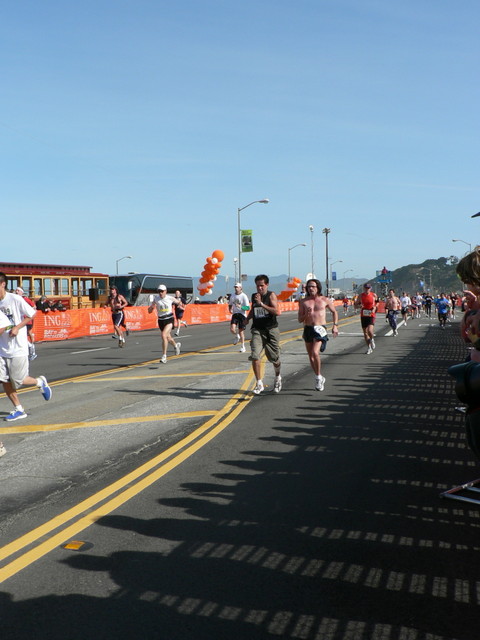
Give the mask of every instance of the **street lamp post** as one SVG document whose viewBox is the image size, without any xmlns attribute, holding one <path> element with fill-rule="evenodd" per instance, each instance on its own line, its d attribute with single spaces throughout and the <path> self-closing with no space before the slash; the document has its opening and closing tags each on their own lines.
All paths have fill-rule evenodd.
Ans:
<svg viewBox="0 0 480 640">
<path fill-rule="evenodd" d="M 338 261 L 331 262 L 330 265 L 330 281 L 333 282 L 333 265 L 339 263 L 343 263 L 343 260 L 336 260 Z"/>
<path fill-rule="evenodd" d="M 291 262 L 290 255 L 291 250 L 297 247 L 302 246 L 306 247 L 306 243 L 299 243 L 288 249 L 288 282 L 290 282 L 291 276 L 291 271 L 290 266 Z"/>
<path fill-rule="evenodd" d="M 253 201 L 243 207 L 237 209 L 237 221 L 238 243 L 238 259 L 239 277 L 238 281 L 241 282 L 242 280 L 242 274 L 241 259 L 242 251 L 241 236 L 240 219 L 240 215 L 241 211 L 252 205 L 256 203 L 268 204 L 270 200 L 266 198 L 259 200 Z"/>
<path fill-rule="evenodd" d="M 314 253 L 314 227 L 313 225 L 309 225 L 309 230 L 311 234 L 311 278 L 315 278 L 315 274 Z"/>
<path fill-rule="evenodd" d="M 329 277 L 328 268 L 329 264 L 328 253 L 328 235 L 331 231 L 331 229 L 329 228 L 324 228 L 321 232 L 325 234 L 326 248 L 326 258 L 325 256 L 326 262 L 326 295 L 328 298 L 329 292 Z"/>
<path fill-rule="evenodd" d="M 350 270 L 347 270 L 343 272 L 343 276 L 342 280 L 345 281 L 345 277 L 347 273 L 355 271 L 352 269 L 348 269 Z M 346 290 L 346 287 L 345 288 Z"/>
<path fill-rule="evenodd" d="M 430 288 L 429 290 L 431 295 L 432 291 L 432 269 L 425 267 L 420 267 L 420 270 L 429 270 Z"/>
<path fill-rule="evenodd" d="M 129 256 L 124 256 L 116 260 L 116 274 L 117 276 L 119 272 L 118 269 L 118 265 L 121 260 L 126 259 L 132 259 L 132 256 L 128 255 Z"/>
<path fill-rule="evenodd" d="M 233 260 L 234 266 L 234 273 L 235 283 L 237 283 L 239 281 L 237 275 L 237 267 L 238 259 L 236 256 Z"/>
<path fill-rule="evenodd" d="M 469 246 L 469 251 L 471 254 L 472 248 L 472 247 L 471 243 L 469 243 L 460 239 L 452 239 L 452 242 L 461 242 Z"/>
</svg>

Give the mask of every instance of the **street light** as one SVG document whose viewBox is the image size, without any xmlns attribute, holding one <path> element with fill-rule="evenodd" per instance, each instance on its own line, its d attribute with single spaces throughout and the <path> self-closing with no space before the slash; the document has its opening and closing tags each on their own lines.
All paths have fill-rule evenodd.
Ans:
<svg viewBox="0 0 480 640">
<path fill-rule="evenodd" d="M 237 209 L 237 219 L 238 241 L 238 256 L 239 278 L 238 282 L 242 281 L 241 257 L 242 251 L 241 235 L 240 222 L 240 212 L 250 206 L 256 203 L 268 204 L 270 199 L 266 198 L 259 200 L 253 201 L 243 207 Z"/>
<path fill-rule="evenodd" d="M 328 267 L 329 263 L 328 256 L 328 235 L 331 231 L 331 229 L 329 228 L 324 228 L 321 232 L 325 234 L 326 246 L 326 295 L 328 298 L 329 292 L 329 278 Z"/>
<path fill-rule="evenodd" d="M 469 243 L 460 239 L 452 239 L 452 242 L 461 242 L 469 246 L 469 250 L 470 252 L 472 251 L 472 247 L 471 243 Z"/>
<path fill-rule="evenodd" d="M 420 270 L 428 270 L 429 272 L 430 285 L 429 292 L 432 293 L 432 269 L 425 267 L 420 267 Z M 419 275 L 418 273 L 417 275 Z"/>
<path fill-rule="evenodd" d="M 129 256 L 124 256 L 116 260 L 116 275 L 118 275 L 118 264 L 121 260 L 126 259 L 132 259 L 132 256 L 128 255 Z"/>
<path fill-rule="evenodd" d="M 236 256 L 234 259 L 233 257 L 234 269 L 234 273 L 235 283 L 237 283 L 239 281 L 237 275 L 237 267 L 238 259 Z"/>
<path fill-rule="evenodd" d="M 288 281 L 289 283 L 291 278 L 290 259 L 290 254 L 291 250 L 297 247 L 301 246 L 305 247 L 306 245 L 306 243 L 299 243 L 288 249 Z"/>
<path fill-rule="evenodd" d="M 315 278 L 314 267 L 315 267 L 314 262 L 314 227 L 313 225 L 309 225 L 309 230 L 311 234 L 311 242 L 310 240 L 311 248 L 311 271 L 310 276 L 311 278 Z"/>
<path fill-rule="evenodd" d="M 333 271 L 332 269 L 334 264 L 341 263 L 343 263 L 343 260 L 336 260 L 338 261 L 331 262 L 330 265 L 330 281 L 334 282 L 333 281 Z"/>
</svg>

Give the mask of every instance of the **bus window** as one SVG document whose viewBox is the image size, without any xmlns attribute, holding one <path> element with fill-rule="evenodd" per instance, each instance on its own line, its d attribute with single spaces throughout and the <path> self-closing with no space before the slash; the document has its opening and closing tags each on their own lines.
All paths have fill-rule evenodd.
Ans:
<svg viewBox="0 0 480 640">
<path fill-rule="evenodd" d="M 96 286 L 98 289 L 100 295 L 104 295 L 107 294 L 107 279 L 96 278 Z"/>
<path fill-rule="evenodd" d="M 71 285 L 72 283 L 72 290 L 71 295 L 74 296 L 79 296 L 79 280 L 76 278 L 72 278 Z"/>
<path fill-rule="evenodd" d="M 49 278 L 44 278 L 43 283 L 44 295 L 49 296 L 51 296 L 53 292 L 52 289 L 52 280 Z"/>
<path fill-rule="evenodd" d="M 80 295 L 84 296 L 88 296 L 89 294 L 89 289 L 93 287 L 93 283 L 92 279 L 81 278 L 81 293 Z"/>
<path fill-rule="evenodd" d="M 14 292 L 16 288 L 20 287 L 19 278 L 7 278 L 7 290 Z"/>
<path fill-rule="evenodd" d="M 32 279 L 30 278 L 25 278 L 25 276 L 22 280 L 22 285 L 21 285 L 24 290 L 26 294 L 26 295 L 30 297 L 34 295 L 34 293 L 32 287 Z"/>
<path fill-rule="evenodd" d="M 53 278 L 52 281 L 52 287 L 53 295 L 57 295 L 56 296 L 60 295 L 60 279 L 58 278 Z"/>
<path fill-rule="evenodd" d="M 63 295 L 68 295 L 70 294 L 69 285 L 69 280 L 65 278 L 60 280 L 60 294 Z"/>
<path fill-rule="evenodd" d="M 34 278 L 34 295 L 37 297 L 43 295 L 42 284 L 42 279 L 40 278 Z"/>
</svg>

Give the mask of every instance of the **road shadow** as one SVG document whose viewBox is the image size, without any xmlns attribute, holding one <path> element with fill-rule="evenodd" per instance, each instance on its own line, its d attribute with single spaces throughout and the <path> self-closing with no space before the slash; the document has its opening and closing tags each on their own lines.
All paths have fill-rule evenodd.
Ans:
<svg viewBox="0 0 480 640">
<path fill-rule="evenodd" d="M 273 395 L 262 398 L 262 413 L 249 408 L 239 418 L 238 435 L 246 443 L 205 470 L 198 460 L 196 481 L 184 483 L 172 497 L 160 495 L 148 518 L 114 515 L 102 517 L 92 529 L 108 530 L 113 541 L 117 532 L 130 533 L 133 546 L 104 556 L 94 549 L 59 561 L 57 571 L 78 571 L 78 593 L 64 596 L 53 595 L 14 601 L 6 590 L 0 600 L 3 639 L 74 640 L 142 638 L 168 640 L 256 640 L 279 637 L 312 640 L 472 640 L 477 634 L 479 572 L 474 561 L 478 545 L 480 509 L 440 500 L 439 492 L 477 473 L 477 463 L 465 445 L 462 416 L 452 410 L 457 403 L 446 367 L 463 359 L 465 349 L 457 336 L 432 327 L 413 349 L 398 341 L 385 353 L 366 360 L 364 354 L 342 354 L 329 361 L 328 387 L 323 395 L 305 389 L 305 377 L 291 383 L 291 402 L 280 406 Z M 259 428 L 263 412 L 275 416 L 269 433 Z M 139 551 L 137 542 L 140 535 L 145 550 Z M 96 594 L 95 581 L 104 586 Z"/>
</svg>

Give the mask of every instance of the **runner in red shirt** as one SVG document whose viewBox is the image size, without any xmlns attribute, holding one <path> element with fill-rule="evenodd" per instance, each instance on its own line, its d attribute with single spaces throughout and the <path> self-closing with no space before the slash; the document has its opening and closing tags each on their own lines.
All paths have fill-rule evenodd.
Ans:
<svg viewBox="0 0 480 640">
<path fill-rule="evenodd" d="M 371 289 L 371 284 L 365 283 L 363 287 L 363 293 L 357 298 L 356 305 L 361 308 L 360 318 L 365 340 L 367 347 L 367 354 L 371 354 L 375 348 L 374 333 L 374 326 L 378 300 L 377 296 Z"/>
</svg>

